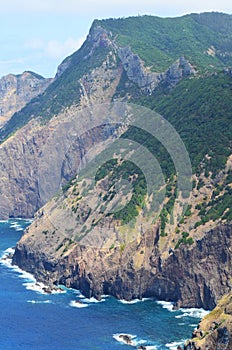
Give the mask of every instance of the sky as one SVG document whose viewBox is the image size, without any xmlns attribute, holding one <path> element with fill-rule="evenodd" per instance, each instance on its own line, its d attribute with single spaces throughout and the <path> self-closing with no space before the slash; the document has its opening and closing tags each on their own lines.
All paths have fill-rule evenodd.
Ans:
<svg viewBox="0 0 232 350">
<path fill-rule="evenodd" d="M 0 42 L 0 77 L 10 73 L 19 74 L 27 70 L 33 71 L 46 77 L 52 77 L 56 74 L 57 67 L 62 61 L 66 57 L 71 54 L 79 48 L 85 39 L 91 25 L 94 19 L 113 18 L 142 15 L 146 14 L 164 17 L 173 17 L 195 12 L 215 11 L 228 13 L 232 14 L 232 4 L 231 0 L 140 0 L 102 0 L 98 1 L 90 0 L 0 0 L 0 27 L 1 31 Z"/>
</svg>

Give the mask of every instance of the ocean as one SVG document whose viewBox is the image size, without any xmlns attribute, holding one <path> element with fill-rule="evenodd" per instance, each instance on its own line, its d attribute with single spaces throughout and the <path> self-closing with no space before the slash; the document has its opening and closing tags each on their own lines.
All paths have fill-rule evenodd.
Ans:
<svg viewBox="0 0 232 350">
<path fill-rule="evenodd" d="M 168 350 L 176 350 L 177 346 L 182 344 L 190 337 L 193 330 L 207 311 L 199 309 L 181 309 L 177 311 L 172 311 L 172 304 L 167 302 L 158 302 L 154 300 L 132 301 L 131 303 L 120 301 L 108 296 L 104 296 L 102 301 L 98 302 L 94 299 L 86 299 L 79 291 L 63 288 L 63 293 L 49 294 L 44 294 L 40 285 L 36 283 L 32 275 L 22 271 L 18 268 L 10 265 L 9 259 L 4 259 L 16 244 L 22 235 L 25 227 L 30 224 L 28 220 L 19 220 L 0 221 L 0 258 L 1 256 L 0 271 L 1 280 L 0 287 L 0 350 L 36 350 L 117 350 L 136 349 L 140 345 L 144 345 L 147 349 Z M 125 344 L 122 340 L 121 334 L 127 334 L 131 340 L 131 345 Z"/>
</svg>

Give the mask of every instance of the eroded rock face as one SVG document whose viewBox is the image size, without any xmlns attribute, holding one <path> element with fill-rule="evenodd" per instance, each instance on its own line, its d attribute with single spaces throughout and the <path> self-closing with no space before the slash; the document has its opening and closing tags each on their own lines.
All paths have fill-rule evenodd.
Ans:
<svg viewBox="0 0 232 350">
<path fill-rule="evenodd" d="M 126 72 L 128 79 L 134 83 L 136 83 L 145 93 L 150 94 L 154 91 L 161 82 L 165 82 L 169 87 L 173 87 L 182 79 L 196 73 L 195 69 L 192 66 L 184 57 L 182 57 L 172 64 L 166 72 L 160 73 L 151 72 L 149 69 L 145 68 L 143 63 L 139 56 L 134 54 L 128 46 L 124 48 L 119 48 L 118 53 L 122 63 L 123 67 Z"/>
<path fill-rule="evenodd" d="M 16 133 L 15 137 L 9 138 L 4 144 L 0 145 L 0 167 L 1 189 L 0 196 L 1 218 L 6 220 L 10 217 L 33 217 L 34 211 L 39 208 L 41 204 L 39 200 L 38 183 L 37 184 L 38 174 L 39 153 L 46 140 L 48 134 L 44 128 L 40 127 L 38 123 L 34 122 Z M 34 132 L 36 128 L 37 133 Z"/>
<path fill-rule="evenodd" d="M 61 241 L 60 233 L 52 232 L 52 226 L 47 226 L 46 216 L 43 215 L 43 219 L 36 221 L 17 245 L 14 257 L 14 262 L 23 269 L 32 273 L 40 280 L 46 283 L 62 283 L 70 287 L 81 289 L 84 294 L 89 297 L 94 296 L 98 298 L 103 294 L 107 293 L 119 298 L 130 300 L 134 298 L 150 297 L 170 301 L 175 301 L 179 307 L 203 307 L 207 309 L 212 309 L 220 298 L 231 289 L 231 283 L 232 269 L 231 265 L 232 231 L 232 225 L 223 225 L 207 233 L 203 239 L 197 242 L 195 247 L 188 249 L 184 247 L 172 253 L 166 260 L 162 260 L 159 248 L 159 229 L 156 225 L 137 241 L 128 243 L 125 247 L 116 246 L 110 249 L 99 249 L 74 243 L 65 254 L 61 254 L 55 241 Z M 42 227 L 46 235 L 41 234 Z M 51 248 L 51 238 L 54 242 Z"/>
<path fill-rule="evenodd" d="M 45 125 L 41 124 L 39 120 L 33 120 L 5 142 L 0 145 L 0 173 L 1 185 L 0 197 L 1 219 L 7 219 L 11 217 L 31 218 L 37 210 L 47 202 L 59 189 L 64 184 L 74 176 L 85 154 L 92 148 L 92 156 L 94 156 L 94 152 L 99 152 L 99 148 L 94 146 L 112 136 L 112 129 L 102 127 L 85 134 L 82 139 L 76 139 L 75 130 L 75 126 L 70 130 L 69 120 L 78 116 L 78 110 L 74 108 L 58 116 Z M 60 131 L 56 135 L 58 136 L 53 139 L 53 133 L 56 128 Z"/>
<path fill-rule="evenodd" d="M 17 75 L 10 74 L 1 78 L 0 81 L 0 128 L 8 120 L 9 120 L 14 113 L 20 110 L 29 102 L 35 97 L 43 93 L 50 83 L 51 83 L 52 79 L 46 79 L 32 72 L 24 72 L 23 74 Z"/>
<path fill-rule="evenodd" d="M 172 279 L 180 291 L 179 298 L 180 305 L 188 306 L 202 307 L 206 309 L 211 309 L 214 307 L 221 296 L 230 291 L 231 287 L 231 280 L 230 280 L 232 273 L 231 256 L 232 238 L 232 225 L 221 225 L 205 234 L 205 236 L 200 240 L 196 242 L 196 246 L 192 249 L 187 249 L 183 248 L 172 254 L 163 265 L 163 270 L 169 279 Z"/>
</svg>

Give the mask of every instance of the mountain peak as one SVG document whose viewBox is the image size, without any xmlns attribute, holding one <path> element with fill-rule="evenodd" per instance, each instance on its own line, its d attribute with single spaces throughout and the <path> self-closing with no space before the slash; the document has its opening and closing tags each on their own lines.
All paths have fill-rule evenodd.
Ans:
<svg viewBox="0 0 232 350">
<path fill-rule="evenodd" d="M 9 120 L 10 120 L 14 113 L 20 110 L 35 97 L 42 93 L 48 86 L 51 83 L 52 79 L 46 79 L 36 73 L 29 71 L 25 71 L 21 74 L 9 74 L 5 76 L 0 79 L 0 128 Z"/>
</svg>

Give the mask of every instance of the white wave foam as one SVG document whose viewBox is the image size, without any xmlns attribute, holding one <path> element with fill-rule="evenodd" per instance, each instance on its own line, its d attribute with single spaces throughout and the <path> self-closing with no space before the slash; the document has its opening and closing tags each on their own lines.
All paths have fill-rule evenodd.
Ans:
<svg viewBox="0 0 232 350">
<path fill-rule="evenodd" d="M 123 304 L 129 304 L 127 305 L 135 304 L 141 301 L 138 299 L 134 299 L 130 301 L 124 300 L 125 299 L 120 299 L 119 302 L 121 302 Z"/>
<path fill-rule="evenodd" d="M 137 346 L 141 345 L 146 344 L 147 341 L 143 339 L 140 339 L 135 335 L 123 333 L 118 333 L 113 335 L 113 338 L 119 342 L 125 344 L 132 346 Z M 146 346 L 146 349 L 156 349 L 156 347 L 152 346 Z M 125 336 L 128 340 L 128 341 L 124 338 Z"/>
<path fill-rule="evenodd" d="M 27 303 L 38 304 L 46 304 L 50 303 L 49 304 L 53 302 L 50 300 L 43 300 L 45 301 L 39 300 L 28 300 Z"/>
<path fill-rule="evenodd" d="M 88 304 L 85 304 L 81 302 L 74 300 L 73 300 L 68 304 L 72 307 L 79 308 L 83 308 L 88 307 Z"/>
<path fill-rule="evenodd" d="M 21 218 L 20 217 L 16 218 L 7 220 L 7 222 L 11 222 L 14 223 L 14 222 L 18 223 L 19 221 L 26 222 L 30 223 L 33 222 L 33 219 L 25 218 Z"/>
<path fill-rule="evenodd" d="M 183 346 L 185 342 L 185 340 L 183 340 L 181 341 L 169 343 L 168 342 L 165 346 L 169 348 L 171 350 L 176 350 L 178 346 Z"/>
<path fill-rule="evenodd" d="M 33 219 L 20 219 L 27 223 L 31 224 L 33 221 Z"/>
<path fill-rule="evenodd" d="M 136 344 L 135 344 L 133 339 L 137 338 L 136 337 L 136 335 L 121 333 L 116 333 L 118 334 L 114 334 L 113 337 L 116 340 L 121 343 L 126 344 L 134 346 L 136 346 Z M 131 340 L 131 343 L 129 344 L 123 339 L 123 336 L 129 337 L 127 338 Z"/>
<path fill-rule="evenodd" d="M 10 247 L 10 248 L 7 249 L 3 252 L 6 254 L 14 254 L 15 250 L 15 249 Z"/>
<path fill-rule="evenodd" d="M 33 278 L 33 281 L 28 281 L 30 282 L 23 283 L 23 286 L 28 290 L 30 290 L 38 293 L 41 294 L 45 295 L 50 294 L 61 294 L 66 293 L 66 291 L 60 288 L 55 288 L 53 289 L 47 286 L 43 283 L 42 282 L 38 282 Z M 32 275 L 30 276 L 34 277 Z"/>
<path fill-rule="evenodd" d="M 201 319 L 209 313 L 209 311 L 202 309 L 191 308 L 185 309 L 186 308 L 182 308 L 178 311 L 180 311 L 183 313 L 180 315 L 176 315 L 175 318 L 180 319 L 186 317 L 198 318 Z"/>
<path fill-rule="evenodd" d="M 104 302 L 105 300 L 103 297 L 101 300 L 97 300 L 97 299 L 93 297 L 89 298 L 85 298 L 85 297 L 83 298 L 79 295 L 79 297 L 80 299 L 81 297 L 83 302 L 89 304 L 93 303 L 97 303 Z"/>
<path fill-rule="evenodd" d="M 6 249 L 6 250 L 2 252 L 0 260 L 0 263 L 5 266 L 9 268 L 13 268 L 12 263 L 12 257 L 15 251 L 15 249 L 13 248 L 10 248 Z"/>
<path fill-rule="evenodd" d="M 15 218 L 13 222 L 12 219 L 2 220 L 0 220 L 0 223 L 9 223 L 16 224 L 14 223 L 18 224 L 18 221 L 22 221 L 26 223 L 30 223 L 29 224 L 33 222 L 33 219 L 27 219 L 19 218 Z"/>
<path fill-rule="evenodd" d="M 47 293 L 44 291 L 45 285 L 42 283 L 37 282 L 33 281 L 34 282 L 29 282 L 23 283 L 23 286 L 28 290 L 34 291 L 40 294 L 42 294 L 46 295 Z"/>
<path fill-rule="evenodd" d="M 17 266 L 16 265 L 12 265 L 12 256 L 15 250 L 13 248 L 9 248 L 4 251 L 2 256 L 0 260 L 0 263 L 7 267 L 11 269 L 19 275 L 18 277 L 23 279 L 26 282 L 22 284 L 25 286 L 27 290 L 31 290 L 41 294 L 53 294 L 66 293 L 66 290 L 65 290 L 60 287 L 51 289 L 51 288 L 40 282 L 37 282 L 33 275 L 21 269 Z"/>
<path fill-rule="evenodd" d="M 79 298 L 83 299 L 87 299 L 86 298 L 83 294 L 79 293 L 77 293 Z M 77 290 L 77 292 L 78 292 L 78 291 Z"/>
<path fill-rule="evenodd" d="M 150 298 L 143 298 L 141 299 L 132 299 L 131 301 L 123 300 L 125 299 L 120 299 L 119 302 L 121 302 L 121 303 L 130 305 L 131 304 L 135 304 L 141 302 L 147 301 L 149 300 L 153 300 Z"/>
<path fill-rule="evenodd" d="M 17 222 L 13 222 L 10 224 L 10 228 L 12 228 L 16 230 L 17 231 L 22 231 L 25 229 Z"/>
<path fill-rule="evenodd" d="M 163 308 L 168 310 L 172 312 L 172 311 L 176 311 L 174 310 L 173 309 L 173 303 L 171 302 L 161 301 L 157 301 L 155 302 L 163 307 Z"/>
</svg>

